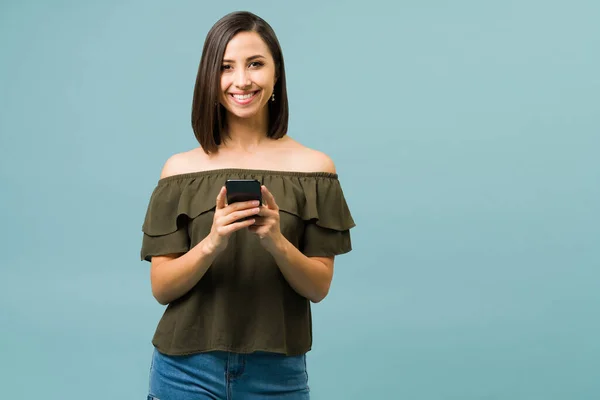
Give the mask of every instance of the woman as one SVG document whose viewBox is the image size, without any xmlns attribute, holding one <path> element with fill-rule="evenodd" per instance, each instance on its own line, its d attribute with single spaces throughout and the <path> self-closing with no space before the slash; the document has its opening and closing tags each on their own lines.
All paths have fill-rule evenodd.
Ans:
<svg viewBox="0 0 600 400">
<path fill-rule="evenodd" d="M 226 15 L 213 26 L 205 41 L 194 92 L 191 126 L 201 147 L 169 157 L 152 194 L 143 226 L 142 260 L 151 261 L 151 282 L 153 295 L 160 304 L 168 305 L 153 337 L 154 351 L 150 376 L 149 399 L 308 399 L 309 393 L 305 354 L 312 346 L 311 302 L 319 302 L 327 295 L 333 275 L 334 256 L 351 251 L 350 229 L 354 226 L 332 160 L 324 154 L 306 147 L 287 136 L 288 110 L 284 63 L 280 46 L 272 28 L 263 20 L 247 11 Z M 224 184 L 227 179 L 258 179 L 261 183 L 263 204 L 248 202 L 227 204 Z"/>
</svg>

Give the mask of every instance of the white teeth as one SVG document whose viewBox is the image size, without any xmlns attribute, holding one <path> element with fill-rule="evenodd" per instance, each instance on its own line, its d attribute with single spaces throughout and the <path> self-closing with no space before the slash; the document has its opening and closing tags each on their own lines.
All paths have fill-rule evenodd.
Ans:
<svg viewBox="0 0 600 400">
<path fill-rule="evenodd" d="M 239 100 L 245 100 L 250 98 L 255 94 L 253 93 L 249 93 L 251 94 L 239 95 L 235 94 L 232 96 Z"/>
</svg>

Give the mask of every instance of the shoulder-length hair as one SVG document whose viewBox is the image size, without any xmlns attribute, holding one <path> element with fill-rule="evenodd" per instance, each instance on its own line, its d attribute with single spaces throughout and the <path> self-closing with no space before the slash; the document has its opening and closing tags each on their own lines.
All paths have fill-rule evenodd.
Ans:
<svg viewBox="0 0 600 400">
<path fill-rule="evenodd" d="M 233 12 L 218 20 L 208 33 L 205 40 L 196 80 L 193 96 L 191 121 L 193 130 L 196 138 L 207 154 L 216 152 L 225 134 L 225 108 L 220 104 L 221 80 L 221 72 L 222 62 L 227 44 L 237 33 L 249 31 L 258 33 L 267 45 L 274 60 L 277 80 L 274 87 L 275 101 L 268 101 L 269 113 L 269 123 L 267 136 L 276 139 L 283 137 L 287 133 L 289 113 L 283 54 L 278 39 L 271 26 L 261 18 L 249 12 Z"/>
</svg>

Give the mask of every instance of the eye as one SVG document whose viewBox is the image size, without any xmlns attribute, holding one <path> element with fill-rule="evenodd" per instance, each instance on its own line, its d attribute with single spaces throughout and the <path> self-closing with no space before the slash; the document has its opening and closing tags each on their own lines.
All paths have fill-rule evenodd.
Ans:
<svg viewBox="0 0 600 400">
<path fill-rule="evenodd" d="M 258 61 L 255 61 L 250 63 L 250 67 L 254 67 L 256 68 L 260 67 L 264 65 L 263 63 Z"/>
<path fill-rule="evenodd" d="M 229 65 L 222 65 L 221 70 L 224 71 L 231 69 L 231 66 Z"/>
</svg>

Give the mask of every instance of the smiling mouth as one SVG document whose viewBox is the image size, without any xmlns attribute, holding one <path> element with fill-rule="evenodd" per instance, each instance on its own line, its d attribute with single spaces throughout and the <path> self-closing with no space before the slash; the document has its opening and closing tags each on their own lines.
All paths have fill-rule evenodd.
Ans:
<svg viewBox="0 0 600 400">
<path fill-rule="evenodd" d="M 255 97 L 258 92 L 259 94 L 259 90 L 253 92 L 244 94 L 233 94 L 231 93 L 229 94 L 234 101 L 239 104 L 246 104 L 250 102 Z"/>
</svg>

